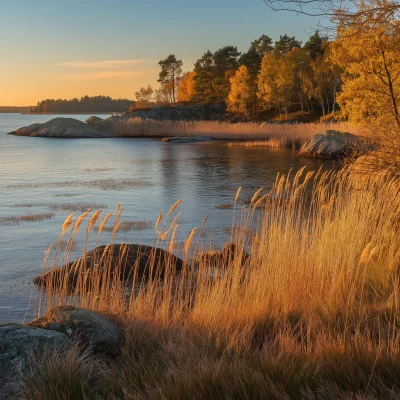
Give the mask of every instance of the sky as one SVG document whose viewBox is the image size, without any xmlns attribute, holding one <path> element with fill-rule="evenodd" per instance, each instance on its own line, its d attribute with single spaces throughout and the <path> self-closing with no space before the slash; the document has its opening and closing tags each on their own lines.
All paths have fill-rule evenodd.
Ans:
<svg viewBox="0 0 400 400">
<path fill-rule="evenodd" d="M 38 101 L 49 98 L 71 98 L 85 96 L 106 95 L 118 98 L 134 99 L 134 93 L 142 86 L 150 84 L 156 87 L 159 70 L 158 62 L 173 53 L 183 61 L 184 72 L 193 69 L 193 64 L 207 50 L 214 51 L 226 45 L 238 46 L 239 51 L 247 51 L 250 42 L 265 33 L 274 40 L 286 33 L 304 42 L 309 36 L 316 21 L 309 17 L 283 12 L 277 13 L 272 11 L 260 0 L 61 0 L 0 0 L 0 105 L 35 105 Z"/>
</svg>

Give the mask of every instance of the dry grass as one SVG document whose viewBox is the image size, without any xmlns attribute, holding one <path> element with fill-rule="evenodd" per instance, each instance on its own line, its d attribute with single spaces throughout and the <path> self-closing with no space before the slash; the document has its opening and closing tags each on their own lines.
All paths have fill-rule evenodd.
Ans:
<svg viewBox="0 0 400 400">
<path fill-rule="evenodd" d="M 144 220 L 140 221 L 121 221 L 118 227 L 118 232 L 138 231 L 143 230 L 149 229 L 152 225 L 150 221 Z M 104 226 L 104 231 L 114 231 L 115 227 L 113 226 L 106 226 L 105 228 Z"/>
<path fill-rule="evenodd" d="M 81 194 L 75 193 L 58 193 L 60 194 L 55 194 L 54 197 L 73 197 L 78 196 Z"/>
<path fill-rule="evenodd" d="M 16 203 L 18 204 L 13 204 L 8 206 L 8 207 L 13 208 L 28 208 L 41 207 L 45 207 L 48 205 L 45 203 Z"/>
<path fill-rule="evenodd" d="M 39 222 L 48 219 L 50 219 L 56 215 L 53 213 L 39 213 L 37 214 L 29 214 L 20 216 L 16 216 L 0 217 L 0 226 L 19 225 L 20 223 L 29 222 Z"/>
<path fill-rule="evenodd" d="M 211 121 L 165 121 L 145 120 L 138 118 L 125 118 L 113 124 L 112 131 L 115 136 L 126 137 L 149 137 L 158 138 L 180 136 L 205 136 L 222 140 L 239 140 L 268 142 L 270 147 L 299 147 L 306 141 L 314 135 L 328 129 L 332 129 L 342 131 L 349 131 L 356 134 L 359 133 L 356 127 L 348 123 L 310 123 L 304 124 L 248 123 L 235 123 Z"/>
<path fill-rule="evenodd" d="M 108 207 L 107 204 L 89 203 L 67 203 L 61 204 L 57 203 L 53 203 L 49 205 L 49 206 L 51 210 L 57 211 L 84 212 L 90 209 L 90 210 L 95 209 L 104 209 Z"/>
<path fill-rule="evenodd" d="M 137 290 L 130 290 L 115 279 L 102 286 L 100 275 L 109 276 L 107 269 L 94 273 L 68 297 L 62 280 L 46 287 L 47 293 L 41 313 L 51 306 L 64 303 L 68 299 L 80 306 L 109 312 L 121 317 L 126 327 L 126 344 L 122 357 L 102 368 L 103 392 L 96 398 L 127 399 L 343 399 L 397 399 L 400 395 L 400 301 L 399 293 L 400 231 L 400 189 L 398 181 L 384 174 L 378 174 L 371 178 L 366 190 L 355 190 L 353 179 L 344 172 L 338 174 L 318 173 L 314 176 L 301 170 L 294 177 L 278 176 L 272 191 L 266 195 L 259 191 L 253 196 L 250 206 L 240 208 L 233 220 L 230 241 L 235 243 L 238 250 L 223 274 L 211 270 L 209 265 L 200 263 L 197 268 L 189 268 L 201 249 L 196 242 L 204 227 L 192 232 L 182 248 L 188 268 L 177 278 L 167 274 L 165 280 L 151 280 Z M 174 250 L 175 217 L 160 215 L 156 228 L 165 242 L 154 242 Z M 257 222 L 255 207 L 265 206 L 262 219 Z M 244 267 L 241 249 L 246 249 L 251 255 Z M 46 389 L 42 389 L 43 399 L 51 398 Z M 64 228 L 72 230 L 73 222 L 68 220 Z M 39 384 L 30 379 L 29 383 L 39 390 Z M 241 201 L 239 191 L 234 203 Z M 313 195 L 306 195 L 311 185 Z M 82 368 L 77 360 L 75 369 Z"/>
</svg>

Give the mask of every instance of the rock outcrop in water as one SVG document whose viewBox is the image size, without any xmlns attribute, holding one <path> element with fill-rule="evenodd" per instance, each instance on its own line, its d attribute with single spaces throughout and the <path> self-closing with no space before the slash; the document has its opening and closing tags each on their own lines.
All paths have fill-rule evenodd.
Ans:
<svg viewBox="0 0 400 400">
<path fill-rule="evenodd" d="M 364 143 L 356 136 L 346 132 L 341 132 L 333 130 L 327 130 L 325 132 L 315 135 L 302 146 L 297 154 L 300 156 L 329 159 L 330 158 L 342 158 L 347 157 L 357 152 L 363 152 L 371 150 L 371 146 Z"/>
<path fill-rule="evenodd" d="M 46 286 L 47 283 L 61 280 L 66 282 L 71 290 L 75 288 L 80 273 L 84 268 L 87 275 L 95 273 L 99 274 L 101 279 L 104 271 L 108 271 L 110 276 L 107 275 L 107 279 L 111 279 L 116 278 L 123 281 L 144 280 L 152 278 L 157 279 L 163 279 L 168 274 L 178 274 L 183 268 L 184 264 L 182 260 L 171 253 L 162 249 L 144 245 L 128 244 L 109 244 L 111 245 L 100 246 L 89 252 L 84 256 L 73 262 L 65 265 L 61 268 L 53 269 L 46 273 L 34 278 L 34 283 L 40 285 Z"/>
<path fill-rule="evenodd" d="M 24 127 L 9 133 L 11 134 L 21 136 L 43 137 L 56 138 L 105 138 L 113 136 L 111 132 L 105 129 L 101 130 L 94 126 L 72 118 L 68 118 L 58 117 L 44 123 L 39 123 L 33 124 L 27 127 Z"/>
</svg>

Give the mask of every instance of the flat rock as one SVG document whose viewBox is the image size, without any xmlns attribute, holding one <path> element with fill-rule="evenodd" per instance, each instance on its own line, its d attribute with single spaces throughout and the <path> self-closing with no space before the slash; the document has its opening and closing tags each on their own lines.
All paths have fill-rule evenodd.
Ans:
<svg viewBox="0 0 400 400">
<path fill-rule="evenodd" d="M 336 130 L 328 130 L 314 136 L 303 145 L 298 153 L 299 156 L 319 158 L 344 158 L 361 151 L 363 152 L 371 150 L 371 146 L 365 143 L 359 138 L 351 133 L 335 131 Z"/>
<path fill-rule="evenodd" d="M 214 141 L 214 139 L 210 137 L 203 137 L 197 136 L 199 137 L 166 137 L 162 139 L 162 142 L 174 143 L 181 144 L 199 143 L 206 142 L 210 142 Z"/>
<path fill-rule="evenodd" d="M 11 134 L 21 136 L 44 137 L 55 138 L 105 138 L 113 136 L 111 132 L 106 130 L 99 130 L 94 126 L 72 118 L 68 118 L 58 117 L 44 123 L 38 124 L 38 123 L 30 125 L 31 126 L 21 128 L 8 134 Z"/>
<path fill-rule="evenodd" d="M 58 332 L 10 323 L 0 323 L 0 399 L 11 399 L 16 393 L 18 389 L 19 379 L 19 372 L 27 367 L 29 357 L 30 353 L 39 353 L 46 349 L 52 349 L 56 348 L 61 350 L 69 348 L 69 341 L 67 335 Z"/>
<path fill-rule="evenodd" d="M 58 281 L 66 282 L 70 290 L 73 290 L 76 286 L 80 272 L 84 269 L 88 279 L 93 272 L 100 273 L 100 280 L 104 274 L 109 279 L 117 278 L 122 281 L 127 281 L 153 279 L 164 279 L 165 276 L 178 273 L 182 270 L 184 264 L 182 260 L 171 253 L 162 249 L 144 245 L 130 244 L 109 244 L 111 245 L 100 246 L 87 253 L 75 261 L 58 268 L 53 269 L 46 273 L 34 278 L 34 283 L 45 286 L 51 282 Z"/>
<path fill-rule="evenodd" d="M 64 305 L 52 309 L 42 318 L 33 321 L 26 325 L 33 327 L 58 332 L 62 334 L 67 335 L 70 340 L 78 340 L 83 346 L 90 345 L 93 352 L 114 356 L 119 354 L 123 341 L 123 335 L 122 331 L 114 325 L 111 321 L 101 314 L 91 311 L 74 307 L 69 305 Z"/>
</svg>

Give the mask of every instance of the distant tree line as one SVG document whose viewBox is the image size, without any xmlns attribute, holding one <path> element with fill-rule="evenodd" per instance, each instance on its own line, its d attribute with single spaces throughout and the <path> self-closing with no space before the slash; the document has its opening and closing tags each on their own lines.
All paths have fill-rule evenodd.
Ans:
<svg viewBox="0 0 400 400">
<path fill-rule="evenodd" d="M 124 112 L 134 105 L 134 101 L 126 99 L 113 99 L 107 96 L 93 96 L 95 97 L 84 96 L 79 99 L 75 98 L 71 100 L 53 99 L 47 99 L 37 103 L 36 107 L 31 108 L 31 113 L 91 113 L 102 112 L 106 113 L 110 112 Z"/>
<path fill-rule="evenodd" d="M 182 73 L 182 61 L 171 55 L 160 62 L 161 70 L 159 80 L 161 86 L 157 90 L 149 86 L 135 93 L 138 104 L 142 106 L 155 101 L 159 103 L 189 102 L 225 102 L 231 112 L 251 117 L 260 112 L 269 111 L 276 114 L 288 114 L 293 111 L 304 113 L 316 110 L 325 115 L 337 110 L 336 96 L 341 86 L 341 69 L 330 60 L 330 42 L 317 31 L 309 39 L 304 45 L 294 37 L 284 35 L 274 42 L 268 35 L 263 35 L 251 43 L 247 52 L 241 53 L 236 46 L 225 46 L 214 52 L 208 50 L 196 62 L 192 71 Z"/>
<path fill-rule="evenodd" d="M 0 113 L 29 113 L 31 108 L 32 107 L 24 106 L 0 106 Z"/>
</svg>

